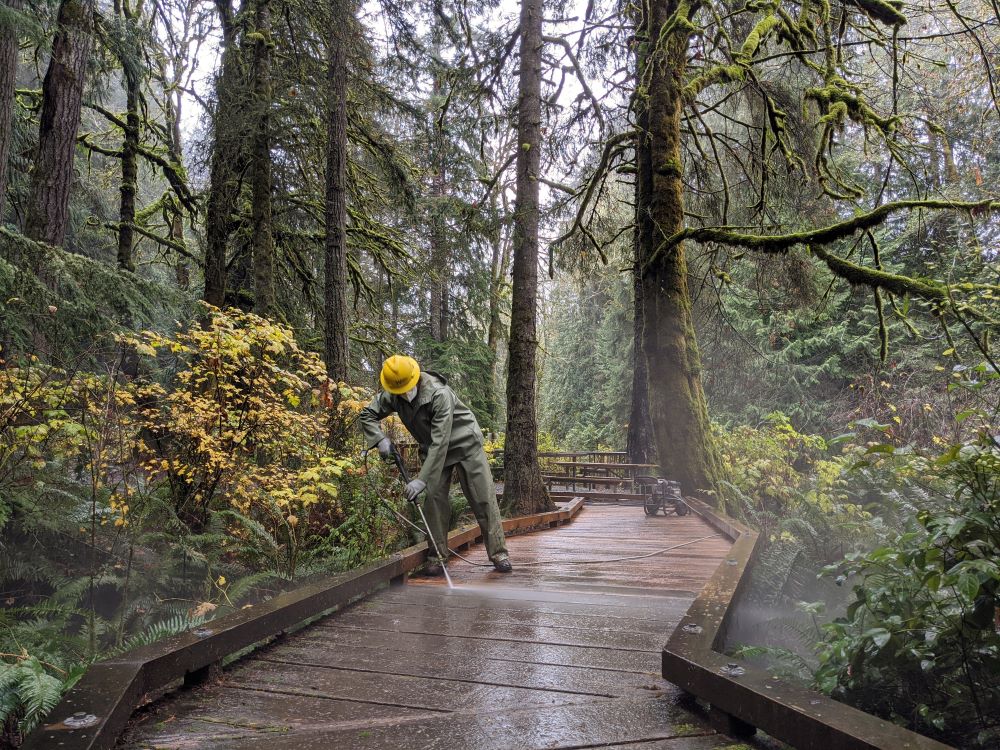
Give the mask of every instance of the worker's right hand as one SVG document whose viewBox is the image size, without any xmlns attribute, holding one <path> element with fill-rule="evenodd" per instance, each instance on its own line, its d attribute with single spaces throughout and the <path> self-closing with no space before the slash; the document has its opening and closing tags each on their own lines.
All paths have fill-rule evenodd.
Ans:
<svg viewBox="0 0 1000 750">
<path fill-rule="evenodd" d="M 387 436 L 377 443 L 377 448 L 380 456 L 384 459 L 388 459 L 392 456 L 393 450 L 393 446 L 391 441 Z"/>
</svg>

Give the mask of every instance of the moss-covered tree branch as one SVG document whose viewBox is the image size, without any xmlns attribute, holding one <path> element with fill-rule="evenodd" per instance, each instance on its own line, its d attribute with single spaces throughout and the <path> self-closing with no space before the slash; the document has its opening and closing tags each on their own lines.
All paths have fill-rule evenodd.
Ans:
<svg viewBox="0 0 1000 750">
<path fill-rule="evenodd" d="M 557 246 L 577 233 L 582 227 L 593 196 L 598 185 L 608 172 L 615 156 L 623 153 L 623 146 L 632 142 L 638 133 L 634 130 L 628 130 L 606 139 L 598 164 L 586 185 L 580 192 L 582 197 L 572 224 L 566 232 L 551 243 L 552 248 Z"/>
<path fill-rule="evenodd" d="M 824 227 L 779 235 L 761 235 L 736 232 L 724 227 L 702 227 L 686 228 L 668 238 L 649 262 L 654 262 L 658 254 L 685 240 L 693 240 L 699 242 L 714 242 L 769 253 L 783 253 L 798 245 L 819 245 L 828 244 L 880 225 L 892 214 L 907 210 L 923 209 L 932 210 L 958 210 L 975 214 L 1000 209 L 1000 202 L 988 199 L 974 202 L 933 199 L 912 199 L 886 203 L 870 211 L 858 214 L 850 219 Z"/>
<path fill-rule="evenodd" d="M 825 263 L 832 273 L 856 286 L 864 286 L 874 289 L 883 289 L 896 295 L 903 296 L 908 295 L 939 303 L 948 299 L 948 287 L 944 284 L 930 279 L 910 277 L 891 273 L 883 270 L 861 266 L 830 252 L 822 246 L 815 246 L 810 249 L 814 255 Z"/>
<path fill-rule="evenodd" d="M 973 214 L 1000 209 L 1000 202 L 989 200 L 974 202 L 921 199 L 890 202 L 847 220 L 816 229 L 780 235 L 759 235 L 736 232 L 722 227 L 707 227 L 687 228 L 666 239 L 643 267 L 647 267 L 656 261 L 657 257 L 684 240 L 718 243 L 764 253 L 784 253 L 799 245 L 807 246 L 816 257 L 823 261 L 832 273 L 853 285 L 885 290 L 893 295 L 917 297 L 939 305 L 948 304 L 952 291 L 1000 290 L 1000 286 L 985 284 L 969 284 L 949 285 L 936 280 L 899 275 L 881 269 L 862 266 L 829 251 L 825 246 L 861 231 L 868 231 L 882 223 L 894 213 L 906 210 L 922 209 L 935 210 L 962 210 Z"/>
</svg>

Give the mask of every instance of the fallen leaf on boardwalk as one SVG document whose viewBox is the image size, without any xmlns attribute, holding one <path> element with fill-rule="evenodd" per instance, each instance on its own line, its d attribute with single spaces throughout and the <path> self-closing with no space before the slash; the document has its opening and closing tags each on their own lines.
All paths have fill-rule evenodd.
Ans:
<svg viewBox="0 0 1000 750">
<path fill-rule="evenodd" d="M 190 612 L 191 617 L 203 617 L 217 609 L 217 605 L 211 602 L 201 602 L 198 606 L 194 607 Z"/>
</svg>

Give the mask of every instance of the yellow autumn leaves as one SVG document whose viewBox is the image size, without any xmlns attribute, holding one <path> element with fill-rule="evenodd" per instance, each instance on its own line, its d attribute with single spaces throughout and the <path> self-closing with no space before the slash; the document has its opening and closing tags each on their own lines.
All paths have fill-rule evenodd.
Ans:
<svg viewBox="0 0 1000 750">
<path fill-rule="evenodd" d="M 329 448 L 331 429 L 345 433 L 369 397 L 364 391 L 329 381 L 320 357 L 301 348 L 290 329 L 252 314 L 208 308 L 203 319 L 169 333 L 149 331 L 118 337 L 121 348 L 139 355 L 141 376 L 133 380 L 118 372 L 100 375 L 46 368 L 31 359 L 0 369 L 0 486 L 13 475 L 30 476 L 55 460 L 78 461 L 100 501 L 97 524 L 125 530 L 142 521 L 144 499 L 155 494 L 171 508 L 173 517 L 192 528 L 201 528 L 214 516 L 224 520 L 234 538 L 250 541 L 269 536 L 268 550 L 284 557 L 284 566 L 294 570 L 294 557 L 306 537 L 342 517 L 341 480 L 357 471 L 356 461 Z"/>
</svg>

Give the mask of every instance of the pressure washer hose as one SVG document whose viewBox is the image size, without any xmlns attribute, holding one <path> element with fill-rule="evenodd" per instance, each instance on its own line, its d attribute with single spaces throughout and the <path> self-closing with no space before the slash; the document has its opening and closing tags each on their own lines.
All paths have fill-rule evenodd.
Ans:
<svg viewBox="0 0 1000 750">
<path fill-rule="evenodd" d="M 556 565 L 578 565 L 615 563 L 643 559 L 659 555 L 680 548 L 692 545 L 699 542 L 722 536 L 720 532 L 639 555 L 625 556 L 616 558 L 550 561 L 518 562 L 517 567 Z M 427 535 L 444 565 L 444 560 L 440 555 L 429 529 L 422 529 L 392 507 L 386 499 L 376 492 L 384 507 L 400 521 L 422 534 Z M 492 563 L 482 563 L 471 560 L 451 548 L 447 548 L 449 553 L 468 564 L 479 567 L 493 567 Z M 368 476 L 368 452 L 372 449 L 367 449 L 364 453 L 365 475 Z"/>
</svg>

